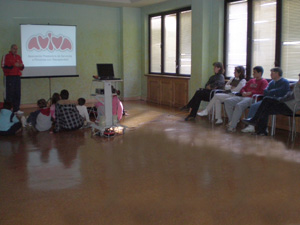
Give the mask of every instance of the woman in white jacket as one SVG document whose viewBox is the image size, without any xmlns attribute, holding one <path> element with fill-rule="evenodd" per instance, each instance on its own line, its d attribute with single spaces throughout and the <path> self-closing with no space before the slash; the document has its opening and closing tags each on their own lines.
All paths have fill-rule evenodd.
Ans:
<svg viewBox="0 0 300 225">
<path fill-rule="evenodd" d="M 210 101 L 206 108 L 202 111 L 197 114 L 197 115 L 202 116 L 207 116 L 209 112 L 213 109 L 215 110 L 215 119 L 217 120 L 215 124 L 222 124 L 223 122 L 221 114 L 221 105 L 227 98 L 231 97 L 237 93 L 239 93 L 241 89 L 245 86 L 246 82 L 245 77 L 245 70 L 243 66 L 236 66 L 234 72 L 234 77 L 233 77 L 226 83 L 225 88 L 225 92 L 215 94 L 213 98 Z"/>
</svg>

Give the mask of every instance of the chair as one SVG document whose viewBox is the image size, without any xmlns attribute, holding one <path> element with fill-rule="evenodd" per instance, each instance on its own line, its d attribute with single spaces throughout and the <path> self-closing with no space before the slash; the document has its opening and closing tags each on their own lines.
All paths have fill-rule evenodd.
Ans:
<svg viewBox="0 0 300 225">
<path fill-rule="evenodd" d="M 297 114 L 297 108 L 299 107 L 300 103 L 296 103 L 294 106 L 292 114 L 283 114 L 281 115 L 289 117 L 289 133 L 290 131 L 292 136 L 291 138 L 293 142 L 294 140 L 297 132 L 296 127 L 296 117 L 300 117 L 300 114 Z M 273 136 L 275 135 L 276 125 L 276 115 L 272 115 L 271 124 L 271 136 Z M 292 123 L 291 121 L 292 118 Z"/>
</svg>

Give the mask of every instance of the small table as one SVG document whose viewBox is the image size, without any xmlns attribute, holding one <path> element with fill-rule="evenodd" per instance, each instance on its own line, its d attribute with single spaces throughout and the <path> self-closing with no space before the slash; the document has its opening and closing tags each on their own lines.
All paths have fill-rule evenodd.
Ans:
<svg viewBox="0 0 300 225">
<path fill-rule="evenodd" d="M 114 124 L 112 112 L 112 100 L 114 95 L 117 95 L 112 93 L 112 86 L 115 86 L 119 82 L 123 82 L 123 80 L 100 80 L 94 79 L 93 82 L 99 82 L 104 83 L 104 95 L 102 94 L 95 94 L 95 98 L 104 105 L 105 109 L 105 126 L 98 125 L 94 124 L 93 123 L 92 128 L 100 130 L 101 134 L 102 133 L 107 129 L 108 129 L 117 125 L 118 124 Z M 104 98 L 104 103 L 103 100 L 103 96 Z"/>
</svg>

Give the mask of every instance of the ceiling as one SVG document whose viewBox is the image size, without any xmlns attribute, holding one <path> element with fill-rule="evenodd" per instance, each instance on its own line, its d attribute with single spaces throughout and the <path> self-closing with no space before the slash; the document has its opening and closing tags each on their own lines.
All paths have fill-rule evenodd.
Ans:
<svg viewBox="0 0 300 225">
<path fill-rule="evenodd" d="M 142 7 L 167 1 L 169 0 L 24 0 L 22 1 L 27 1 L 46 2 L 67 3 L 74 4 L 80 4 L 89 5 L 100 6 L 119 7 Z"/>
</svg>

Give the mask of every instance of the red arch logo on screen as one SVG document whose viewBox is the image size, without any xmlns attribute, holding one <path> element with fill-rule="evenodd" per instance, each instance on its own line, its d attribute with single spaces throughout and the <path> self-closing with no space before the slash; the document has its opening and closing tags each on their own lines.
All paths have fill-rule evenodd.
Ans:
<svg viewBox="0 0 300 225">
<path fill-rule="evenodd" d="M 28 50 L 50 50 L 48 51 L 61 50 L 63 51 L 68 50 L 72 50 L 73 48 L 72 44 L 69 38 L 65 36 L 55 36 L 50 32 L 45 36 L 39 35 L 31 37 L 28 42 L 27 46 Z"/>
</svg>

